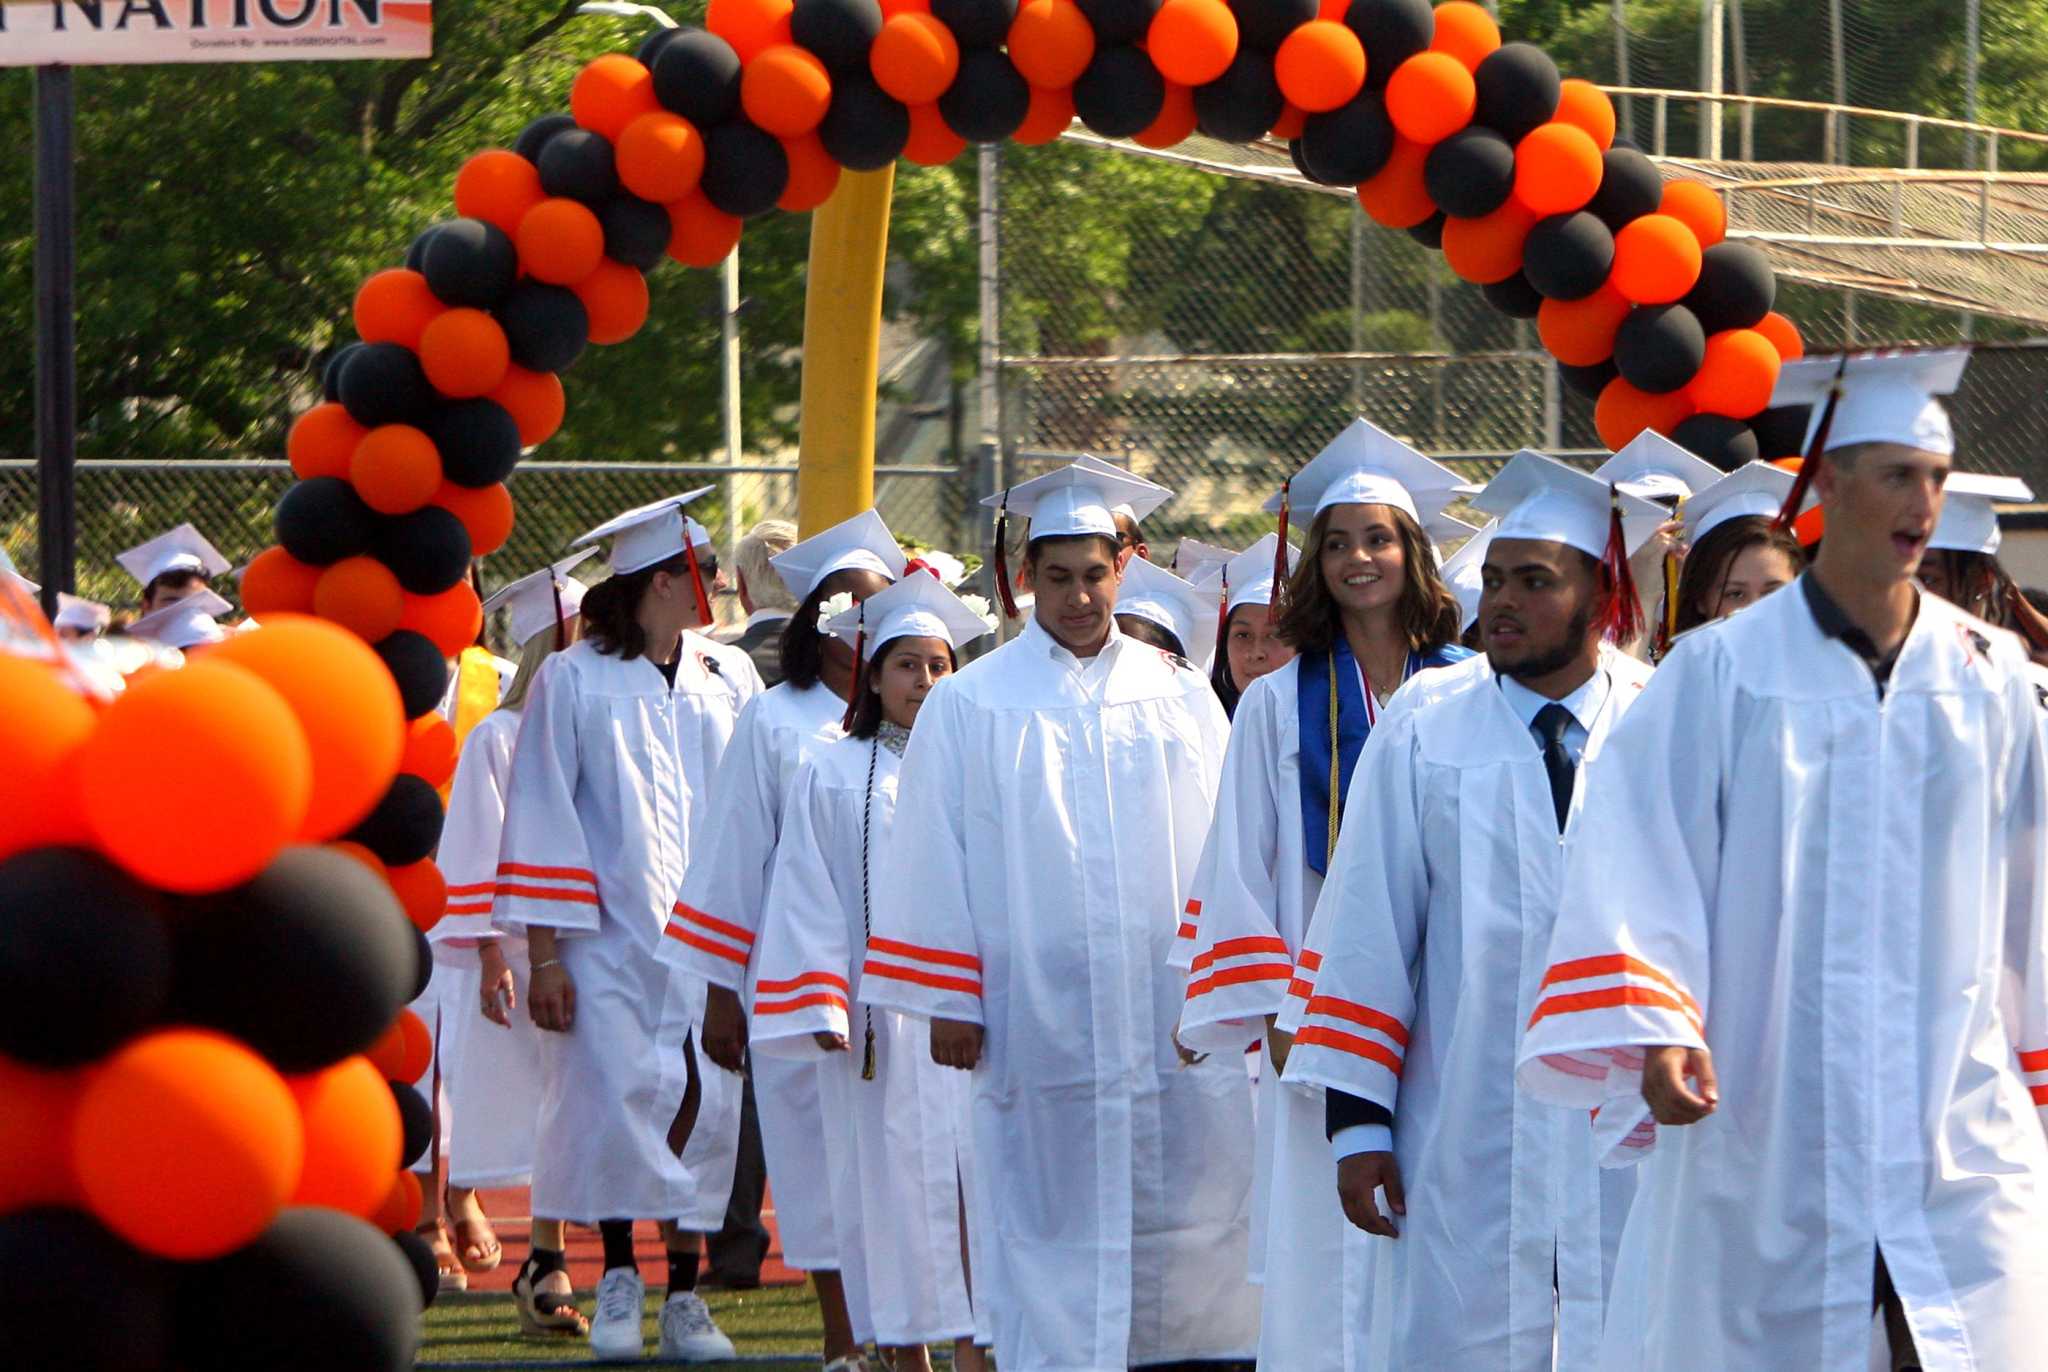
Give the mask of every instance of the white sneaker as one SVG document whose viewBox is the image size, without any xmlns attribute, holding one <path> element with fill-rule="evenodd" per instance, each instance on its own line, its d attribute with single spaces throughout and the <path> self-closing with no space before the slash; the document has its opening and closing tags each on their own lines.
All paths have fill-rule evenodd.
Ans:
<svg viewBox="0 0 2048 1372">
<path fill-rule="evenodd" d="M 717 1326 L 704 1300 L 695 1291 L 670 1293 L 659 1315 L 660 1342 L 659 1355 L 662 1359 L 686 1362 L 713 1362 L 733 1359 L 737 1355 L 733 1343 Z"/>
<path fill-rule="evenodd" d="M 622 1267 L 605 1271 L 597 1288 L 597 1306 L 589 1337 L 592 1355 L 602 1361 L 623 1361 L 640 1359 L 645 1353 L 642 1326 L 644 1280 L 637 1271 Z"/>
</svg>

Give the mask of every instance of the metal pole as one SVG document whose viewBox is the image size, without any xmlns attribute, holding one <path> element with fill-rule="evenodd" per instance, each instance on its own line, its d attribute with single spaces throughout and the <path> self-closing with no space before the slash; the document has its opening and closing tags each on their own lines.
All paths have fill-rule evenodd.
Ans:
<svg viewBox="0 0 2048 1372">
<path fill-rule="evenodd" d="M 34 277 L 36 320 L 36 380 L 35 425 L 39 472 L 39 547 L 43 610 L 54 618 L 57 593 L 75 587 L 76 525 L 75 474 L 76 447 L 75 226 L 74 136 L 75 104 L 72 69 L 48 65 L 35 70 Z"/>
<path fill-rule="evenodd" d="M 1616 62 L 1616 84 L 1625 88 L 1633 86 L 1625 14 L 1626 0 L 1611 0 L 1612 25 Z M 1633 142 L 1635 134 L 1633 115 L 1633 97 L 1623 96 L 1620 100 L 1620 119 L 1622 136 Z"/>
<path fill-rule="evenodd" d="M 1728 37 L 1735 87 L 1738 94 L 1746 96 L 1750 93 L 1747 77 L 1745 26 L 1741 0 L 1728 0 L 1729 30 Z M 1739 108 L 1740 160 L 1754 161 L 1754 107 L 1746 102 Z"/>
<path fill-rule="evenodd" d="M 736 245 L 721 267 L 721 327 L 723 440 L 727 464 L 736 468 L 742 461 L 739 313 L 740 305 L 740 264 L 739 249 Z M 740 479 L 736 473 L 726 480 L 726 547 L 729 557 L 741 538 Z"/>
<path fill-rule="evenodd" d="M 978 309 L 977 404 L 980 433 L 964 523 L 976 545 L 986 546 L 989 526 L 981 522 L 977 496 L 999 489 L 1006 481 L 1005 434 L 1001 413 L 1001 351 L 999 203 L 1001 151 L 994 143 L 981 146 L 977 160 Z M 1000 604 L 993 557 L 985 559 L 990 605 Z M 1018 628 L 1007 617 L 997 614 L 997 642 L 1011 639 Z"/>
<path fill-rule="evenodd" d="M 1841 0 L 1829 0 L 1829 28 L 1833 102 L 1836 106 L 1847 105 L 1846 72 Z M 1847 164 L 1846 129 L 1842 126 L 1840 112 L 1830 111 L 1827 116 L 1827 162 Z"/>
<path fill-rule="evenodd" d="M 1700 103 L 1700 156 L 1712 162 L 1722 158 L 1722 104 L 1718 98 L 1725 90 L 1724 34 L 1726 27 L 1726 0 L 1701 0 L 1700 59 L 1703 91 L 1710 97 Z"/>
<path fill-rule="evenodd" d="M 1973 123 L 1979 122 L 1978 89 L 1981 39 L 1980 0 L 1965 0 L 1965 69 L 1964 120 Z"/>
<path fill-rule="evenodd" d="M 1350 207 L 1350 328 L 1351 351 L 1358 354 L 1365 351 L 1363 320 L 1366 301 L 1365 238 L 1365 216 L 1359 203 L 1354 199 Z M 1364 363 L 1355 360 L 1351 367 L 1350 401 L 1353 412 L 1362 412 L 1364 404 Z"/>
</svg>

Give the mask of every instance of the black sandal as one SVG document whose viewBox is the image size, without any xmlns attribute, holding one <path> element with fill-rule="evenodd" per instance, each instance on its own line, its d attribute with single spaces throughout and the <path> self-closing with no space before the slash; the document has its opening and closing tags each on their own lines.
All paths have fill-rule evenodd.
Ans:
<svg viewBox="0 0 2048 1372">
<path fill-rule="evenodd" d="M 570 1294 L 537 1290 L 537 1283 L 543 1275 L 531 1252 L 515 1275 L 512 1288 L 519 1325 L 523 1335 L 553 1337 L 587 1337 L 590 1325 Z"/>
</svg>

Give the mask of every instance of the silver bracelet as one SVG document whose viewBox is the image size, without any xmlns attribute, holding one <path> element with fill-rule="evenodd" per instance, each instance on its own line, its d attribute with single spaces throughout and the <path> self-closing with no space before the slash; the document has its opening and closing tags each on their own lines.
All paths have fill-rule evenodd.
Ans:
<svg viewBox="0 0 2048 1372">
<path fill-rule="evenodd" d="M 559 966 L 560 962 L 558 958 L 551 958 L 535 963 L 530 963 L 529 970 L 531 972 L 540 970 L 548 967 Z"/>
</svg>

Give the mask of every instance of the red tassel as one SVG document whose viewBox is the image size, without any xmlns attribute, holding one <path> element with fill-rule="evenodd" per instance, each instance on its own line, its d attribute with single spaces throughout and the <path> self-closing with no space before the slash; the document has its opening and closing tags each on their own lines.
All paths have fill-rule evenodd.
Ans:
<svg viewBox="0 0 2048 1372">
<path fill-rule="evenodd" d="M 1288 565 L 1291 476 L 1283 481 L 1278 522 L 1273 591 L 1268 606 L 1268 620 L 1276 619 L 1282 611 L 1286 592 L 1289 569 Z"/>
<path fill-rule="evenodd" d="M 1777 529 L 1790 529 L 1798 518 L 1817 473 L 1821 456 L 1824 452 L 1843 390 L 1842 381 L 1850 355 L 1845 352 L 1842 356 L 1816 426 L 1792 488 L 1774 523 Z"/>
<path fill-rule="evenodd" d="M 1227 654 L 1229 614 L 1229 592 L 1228 571 L 1227 562 L 1222 570 L 1216 642 L 1216 651 L 1221 654 Z"/>
<path fill-rule="evenodd" d="M 861 608 L 854 646 L 854 663 L 852 681 L 847 703 L 841 722 L 842 730 L 849 732 L 853 729 L 859 701 L 865 686 L 865 633 L 863 604 Z"/>
<path fill-rule="evenodd" d="M 694 543 L 691 539 L 687 525 L 684 532 L 686 544 L 686 556 L 700 625 L 708 627 L 713 623 L 713 616 L 706 589 L 704 585 Z"/>
<path fill-rule="evenodd" d="M 550 569 L 550 586 L 553 596 L 555 616 L 554 629 L 555 650 L 559 652 L 567 648 L 564 603 L 562 598 L 559 576 Z"/>
<path fill-rule="evenodd" d="M 1006 488 L 996 524 L 993 560 L 995 584 L 1002 610 L 1007 618 L 1016 619 L 1019 612 L 1011 587 L 1007 553 L 1009 528 L 1007 510 L 1008 489 Z"/>
<path fill-rule="evenodd" d="M 1626 536 L 1617 493 L 1611 487 L 1610 530 L 1602 562 L 1608 584 L 1612 589 L 1612 600 L 1603 621 L 1603 638 L 1619 647 L 1637 639 L 1644 630 L 1643 616 L 1629 564 Z"/>
</svg>

